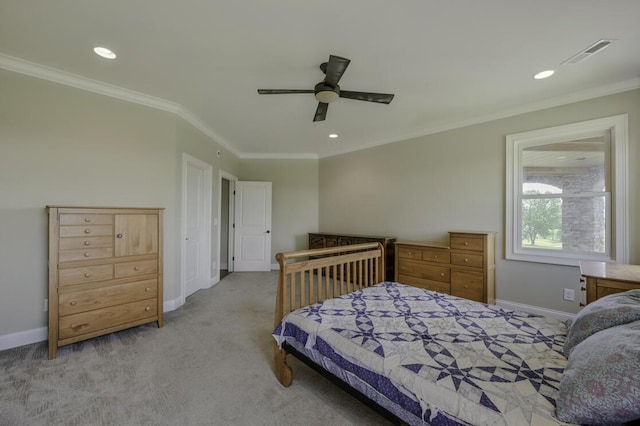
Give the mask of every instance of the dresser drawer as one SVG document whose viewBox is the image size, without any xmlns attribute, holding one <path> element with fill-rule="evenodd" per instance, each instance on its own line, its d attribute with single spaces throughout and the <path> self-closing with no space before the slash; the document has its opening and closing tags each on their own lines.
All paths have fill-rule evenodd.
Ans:
<svg viewBox="0 0 640 426">
<path fill-rule="evenodd" d="M 113 226 L 109 225 L 89 225 L 85 226 L 60 226 L 60 237 L 63 238 L 71 237 L 94 236 L 106 236 L 113 235 Z"/>
<path fill-rule="evenodd" d="M 59 250 L 59 262 L 64 262 L 95 259 L 109 258 L 113 256 L 113 248 L 86 248 L 88 249 L 70 250 Z"/>
<path fill-rule="evenodd" d="M 470 254 L 456 253 L 451 253 L 451 263 L 455 265 L 460 265 L 476 267 L 483 267 L 483 256 L 481 255 Z"/>
<path fill-rule="evenodd" d="M 324 248 L 325 246 L 325 238 L 320 236 L 311 236 L 310 234 L 309 239 L 309 249 Z"/>
<path fill-rule="evenodd" d="M 436 281 L 403 275 L 399 275 L 398 279 L 398 283 L 410 285 L 416 287 L 447 294 L 450 294 L 450 287 L 449 283 L 445 283 L 438 281 Z"/>
<path fill-rule="evenodd" d="M 601 298 L 608 295 L 622 292 L 634 289 L 640 289 L 640 284 L 632 282 L 618 281 L 599 278 L 596 281 L 596 298 Z"/>
<path fill-rule="evenodd" d="M 153 317 L 157 315 L 157 299 L 148 299 L 99 309 L 76 314 L 60 317 L 59 322 L 59 339 L 65 339 L 70 338 L 131 322 Z"/>
<path fill-rule="evenodd" d="M 154 274 L 158 272 L 158 263 L 156 259 L 151 259 L 153 260 L 148 260 L 115 264 L 115 278 L 119 278 L 142 275 L 150 274 Z"/>
<path fill-rule="evenodd" d="M 79 313 L 95 309 L 122 304 L 128 302 L 153 298 L 157 298 L 157 279 L 136 282 L 110 286 L 94 289 L 70 293 L 59 294 L 59 313 L 61 316 Z"/>
<path fill-rule="evenodd" d="M 60 214 L 60 225 L 112 225 L 114 221 L 113 215 L 107 214 Z"/>
<path fill-rule="evenodd" d="M 59 270 L 59 285 L 61 286 L 70 285 L 93 282 L 113 279 L 113 265 L 108 264 L 106 265 L 99 265 L 76 268 L 64 269 Z"/>
<path fill-rule="evenodd" d="M 399 246 L 397 250 L 397 254 L 399 258 L 421 260 L 422 258 L 422 250 L 411 247 L 407 247 Z"/>
<path fill-rule="evenodd" d="M 483 302 L 483 291 L 484 285 L 482 272 L 468 271 L 461 271 L 455 270 L 451 272 L 451 294 L 455 296 L 462 297 L 468 299 Z"/>
<path fill-rule="evenodd" d="M 434 266 L 411 261 L 404 261 L 399 263 L 399 268 L 398 275 L 405 275 L 448 283 L 450 280 L 450 269 L 446 267 Z"/>
<path fill-rule="evenodd" d="M 452 249 L 460 249 L 478 251 L 483 251 L 484 241 L 482 238 L 477 238 L 458 236 L 451 236 L 450 245 Z"/>
<path fill-rule="evenodd" d="M 59 240 L 59 250 L 68 250 L 88 248 L 96 248 L 113 247 L 113 238 L 110 236 L 100 236 L 98 237 L 85 237 L 67 238 L 63 238 Z"/>
<path fill-rule="evenodd" d="M 449 264 L 451 258 L 450 253 L 442 251 L 422 250 L 422 260 L 432 262 Z"/>
</svg>

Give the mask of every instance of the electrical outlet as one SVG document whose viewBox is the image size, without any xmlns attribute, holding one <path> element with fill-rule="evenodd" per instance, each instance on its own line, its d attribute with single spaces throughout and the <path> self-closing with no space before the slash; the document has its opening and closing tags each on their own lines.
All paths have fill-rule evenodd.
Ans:
<svg viewBox="0 0 640 426">
<path fill-rule="evenodd" d="M 48 310 L 48 299 L 44 299 L 44 311 L 47 312 Z"/>
<path fill-rule="evenodd" d="M 575 291 L 572 289 L 564 288 L 564 297 L 563 297 L 565 301 L 575 301 Z"/>
</svg>

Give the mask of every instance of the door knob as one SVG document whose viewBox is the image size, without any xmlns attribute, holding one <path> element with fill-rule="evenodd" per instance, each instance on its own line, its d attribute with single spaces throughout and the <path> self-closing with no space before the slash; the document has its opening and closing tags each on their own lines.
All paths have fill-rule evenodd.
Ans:
<svg viewBox="0 0 640 426">
<path fill-rule="evenodd" d="M 270 230 L 267 230 L 266 233 L 270 233 Z"/>
</svg>

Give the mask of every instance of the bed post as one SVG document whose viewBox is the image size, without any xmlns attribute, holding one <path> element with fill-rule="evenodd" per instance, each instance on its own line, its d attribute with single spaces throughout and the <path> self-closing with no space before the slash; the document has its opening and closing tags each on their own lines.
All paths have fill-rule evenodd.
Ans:
<svg viewBox="0 0 640 426">
<path fill-rule="evenodd" d="M 328 297 L 336 297 L 359 288 L 368 287 L 384 280 L 385 262 L 384 246 L 378 242 L 326 248 L 295 251 L 276 254 L 280 269 L 276 299 L 274 322 L 275 329 L 289 312 L 312 303 L 319 302 Z M 293 373 L 286 361 L 288 352 L 274 343 L 275 374 L 282 385 L 287 387 L 292 383 Z M 346 289 L 333 285 L 334 292 L 330 292 L 326 286 L 324 292 L 321 291 L 322 274 L 325 276 L 325 284 L 329 282 L 330 267 L 334 272 L 334 280 L 337 275 L 336 270 L 337 265 L 346 271 Z M 305 284 L 305 274 L 318 276 L 315 289 L 313 279 Z M 304 286 L 309 285 L 309 295 L 315 295 L 306 300 Z M 348 275 L 353 271 L 353 279 Z M 376 267 L 378 274 L 373 274 Z M 340 288 L 336 294 L 335 288 Z"/>
<path fill-rule="evenodd" d="M 275 315 L 275 323 L 274 327 L 277 327 L 284 316 L 284 299 L 286 296 L 286 280 L 284 272 L 284 268 L 286 260 L 282 253 L 277 253 L 276 258 L 280 267 L 276 300 Z M 283 349 L 279 348 L 277 343 L 274 342 L 274 353 L 275 373 L 277 378 L 283 386 L 287 387 L 291 385 L 293 378 L 293 374 L 291 369 L 286 362 L 287 352 Z"/>
</svg>

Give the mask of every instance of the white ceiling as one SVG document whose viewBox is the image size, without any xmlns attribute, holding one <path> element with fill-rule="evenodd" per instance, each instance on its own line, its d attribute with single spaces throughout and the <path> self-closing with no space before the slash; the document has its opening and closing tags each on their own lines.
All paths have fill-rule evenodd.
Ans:
<svg viewBox="0 0 640 426">
<path fill-rule="evenodd" d="M 636 0 L 364 0 L 325 0 L 321 2 L 282 0 L 209 1 L 204 0 L 0 0 L 0 66 L 135 100 L 177 112 L 241 157 L 318 158 L 556 105 L 640 87 L 640 1 Z M 310 89 L 325 77 L 318 67 L 332 54 L 352 59 L 339 85 L 345 90 L 395 93 L 390 106 L 341 98 L 330 105 L 326 122 L 312 122 L 317 103 L 312 94 L 257 95 L 257 88 Z M 581 63 L 561 66 L 561 62 L 601 39 L 616 39 L 611 46 Z M 119 57 L 112 62 L 98 57 L 91 50 L 98 45 L 113 49 Z M 551 68 L 558 72 L 547 80 L 533 80 L 534 73 Z M 327 138 L 332 131 L 340 135 L 337 140 Z"/>
</svg>

